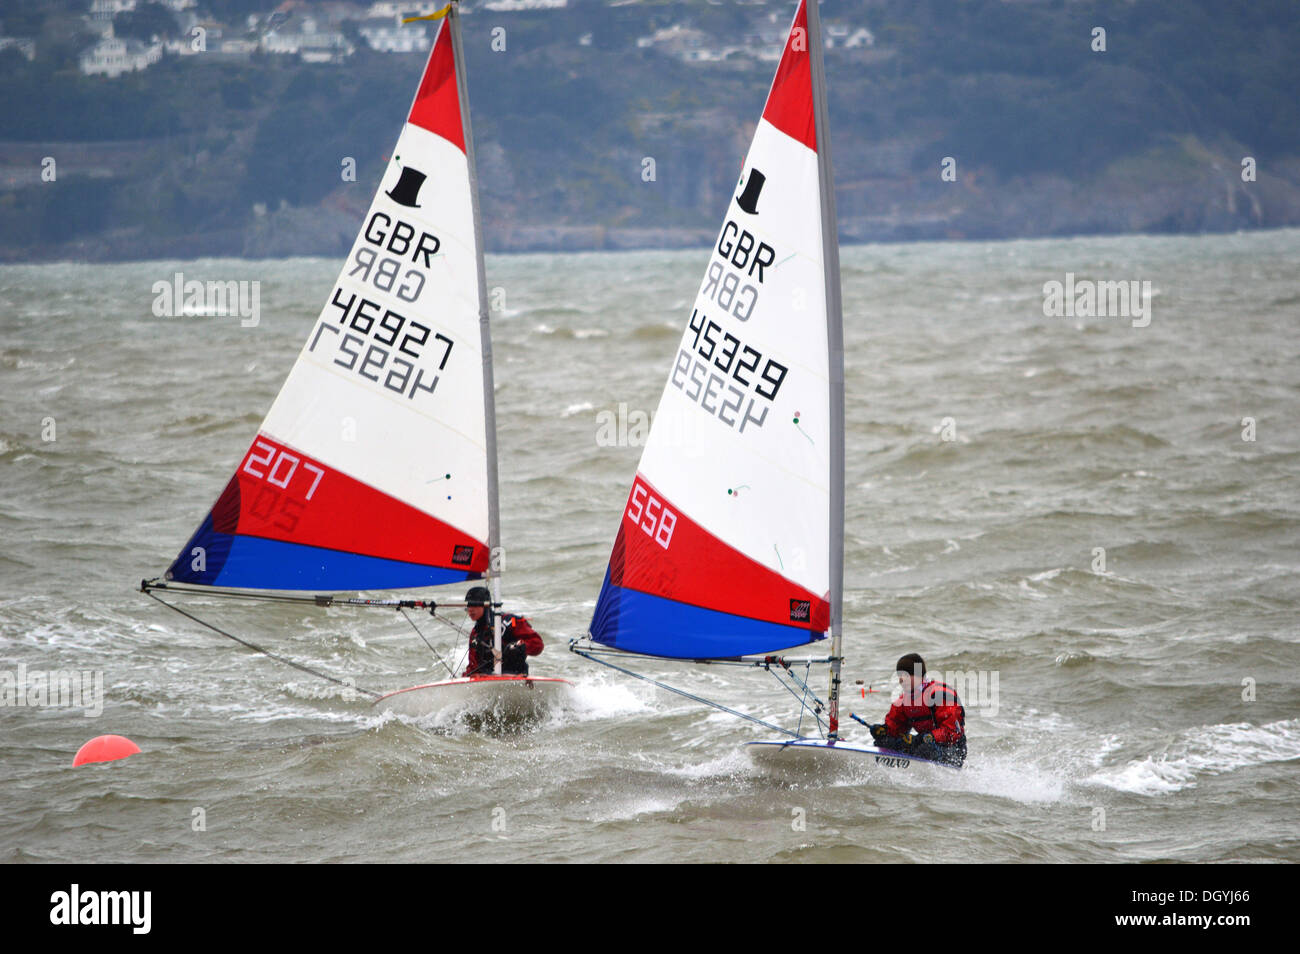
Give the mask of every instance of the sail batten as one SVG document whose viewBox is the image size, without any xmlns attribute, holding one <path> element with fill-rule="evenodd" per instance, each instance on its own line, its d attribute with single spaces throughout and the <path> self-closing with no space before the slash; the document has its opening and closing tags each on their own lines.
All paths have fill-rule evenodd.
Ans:
<svg viewBox="0 0 1300 954">
<path fill-rule="evenodd" d="M 167 580 L 220 587 L 337 591 L 427 586 L 479 578 L 488 572 L 496 531 L 495 445 L 490 342 L 467 110 L 452 16 L 441 25 L 403 128 L 351 251 L 293 368 L 254 439 L 214 507 L 166 573 Z"/>
<path fill-rule="evenodd" d="M 677 350 L 622 517 L 589 634 L 595 642 L 639 653 L 680 658 L 729 658 L 777 651 L 825 638 L 838 597 L 832 516 L 842 492 L 842 445 L 835 463 L 836 431 L 842 436 L 843 419 L 834 412 L 831 309 L 825 249 L 823 164 L 819 152 L 807 12 L 800 2 L 738 183 Z"/>
</svg>

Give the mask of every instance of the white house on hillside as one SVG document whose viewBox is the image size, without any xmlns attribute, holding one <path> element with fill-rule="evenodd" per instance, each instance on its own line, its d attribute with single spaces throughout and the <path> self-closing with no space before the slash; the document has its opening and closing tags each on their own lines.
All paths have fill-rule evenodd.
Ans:
<svg viewBox="0 0 1300 954">
<path fill-rule="evenodd" d="M 80 71 L 86 75 L 103 75 L 115 77 L 127 72 L 142 70 L 157 62 L 161 56 L 161 45 L 157 43 L 147 45 L 135 39 L 123 39 L 110 35 L 82 54 L 80 58 Z"/>
<path fill-rule="evenodd" d="M 837 48 L 852 49 L 874 46 L 874 35 L 864 27 L 853 28 L 848 26 L 827 24 L 825 28 L 825 46 L 829 49 Z"/>
<path fill-rule="evenodd" d="M 93 19 L 104 20 L 111 20 L 118 13 L 134 11 L 136 4 L 136 0 L 92 0 L 90 7 L 90 15 Z"/>
<path fill-rule="evenodd" d="M 269 53 L 299 55 L 302 60 L 315 63 L 337 61 L 353 54 L 355 48 L 340 31 L 320 30 L 315 19 L 309 17 L 302 20 L 297 30 L 279 28 L 266 33 L 261 40 L 261 48 Z"/>
<path fill-rule="evenodd" d="M 553 9 L 562 9 L 567 7 L 568 0 L 486 0 L 483 4 L 486 9 L 496 12 L 514 12 Z"/>
<path fill-rule="evenodd" d="M 4 36 L 0 36 L 0 52 L 11 48 L 15 49 L 29 61 L 34 60 L 35 54 L 35 41 L 31 38 L 25 38 Z"/>
<path fill-rule="evenodd" d="M 358 31 L 372 49 L 378 52 L 393 53 L 406 53 L 423 51 L 429 48 L 431 41 L 427 34 L 425 23 L 414 23 L 403 26 L 399 15 L 388 19 L 368 20 L 359 27 Z"/>
<path fill-rule="evenodd" d="M 367 11 L 366 16 L 370 19 L 398 19 L 409 16 L 425 16 L 433 13 L 446 5 L 446 0 L 398 0 L 394 3 L 389 0 L 382 0 L 372 4 Z"/>
</svg>

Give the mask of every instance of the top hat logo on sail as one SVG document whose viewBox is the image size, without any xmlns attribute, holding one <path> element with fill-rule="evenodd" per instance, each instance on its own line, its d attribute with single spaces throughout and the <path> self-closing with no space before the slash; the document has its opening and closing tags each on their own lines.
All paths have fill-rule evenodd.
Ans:
<svg viewBox="0 0 1300 954">
<path fill-rule="evenodd" d="M 400 178 L 393 189 L 386 193 L 392 200 L 400 205 L 411 208 L 419 208 L 418 198 L 420 190 L 426 180 L 427 176 L 423 173 L 410 166 L 402 167 Z"/>
<path fill-rule="evenodd" d="M 751 168 L 742 194 L 737 198 L 737 202 L 741 209 L 752 216 L 758 214 L 757 205 L 760 194 L 766 181 L 765 175 L 756 168 Z"/>
</svg>

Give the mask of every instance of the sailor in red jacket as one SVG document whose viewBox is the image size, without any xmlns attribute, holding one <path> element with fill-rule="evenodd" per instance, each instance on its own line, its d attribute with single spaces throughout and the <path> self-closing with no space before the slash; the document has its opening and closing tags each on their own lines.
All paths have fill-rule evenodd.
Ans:
<svg viewBox="0 0 1300 954">
<path fill-rule="evenodd" d="M 524 617 L 502 612 L 503 630 L 500 654 L 496 651 L 492 620 L 491 595 L 486 587 L 478 586 L 470 589 L 466 595 L 466 614 L 475 622 L 469 638 L 468 664 L 463 676 L 494 675 L 495 662 L 499 655 L 502 675 L 528 675 L 527 656 L 536 656 L 544 650 L 543 641 Z"/>
<path fill-rule="evenodd" d="M 902 694 L 892 705 L 883 724 L 870 726 L 873 738 L 879 747 L 891 749 L 934 761 L 939 761 L 961 766 L 967 755 L 964 709 L 955 690 L 945 684 L 926 677 L 925 662 L 919 654 L 911 653 L 899 658 L 897 669 L 902 685 Z"/>
</svg>

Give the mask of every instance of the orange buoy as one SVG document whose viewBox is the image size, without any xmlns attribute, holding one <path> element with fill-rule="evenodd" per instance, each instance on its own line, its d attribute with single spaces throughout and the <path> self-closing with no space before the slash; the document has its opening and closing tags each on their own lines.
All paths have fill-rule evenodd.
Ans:
<svg viewBox="0 0 1300 954">
<path fill-rule="evenodd" d="M 119 760 L 140 752 L 140 748 L 129 739 L 118 735 L 101 735 L 85 743 L 78 751 L 74 759 L 73 765 L 78 766 L 83 764 Z"/>
</svg>

